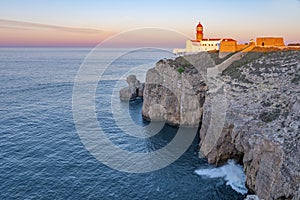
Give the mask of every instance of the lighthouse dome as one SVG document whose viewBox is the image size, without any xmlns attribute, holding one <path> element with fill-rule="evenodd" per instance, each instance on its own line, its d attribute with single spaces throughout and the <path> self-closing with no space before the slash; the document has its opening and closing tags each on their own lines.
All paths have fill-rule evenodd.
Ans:
<svg viewBox="0 0 300 200">
<path fill-rule="evenodd" d="M 197 26 L 198 27 L 203 27 L 201 23 L 199 22 Z"/>
</svg>

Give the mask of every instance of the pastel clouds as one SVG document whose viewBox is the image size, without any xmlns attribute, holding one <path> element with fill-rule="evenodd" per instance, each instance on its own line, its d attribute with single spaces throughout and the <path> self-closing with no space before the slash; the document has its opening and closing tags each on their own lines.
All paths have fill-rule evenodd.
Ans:
<svg viewBox="0 0 300 200">
<path fill-rule="evenodd" d="M 0 46 L 94 46 L 105 39 L 114 33 L 95 29 L 83 28 L 79 28 L 59 26 L 43 24 L 10 20 L 0 19 Z"/>
</svg>

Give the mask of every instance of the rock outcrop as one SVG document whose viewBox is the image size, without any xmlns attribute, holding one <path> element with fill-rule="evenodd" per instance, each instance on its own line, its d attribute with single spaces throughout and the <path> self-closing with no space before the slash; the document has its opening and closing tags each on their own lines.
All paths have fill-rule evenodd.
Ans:
<svg viewBox="0 0 300 200">
<path fill-rule="evenodd" d="M 179 57 L 174 60 L 169 59 L 161 60 L 157 63 L 155 68 L 148 70 L 146 77 L 143 107 L 142 114 L 143 112 L 143 117 L 149 120 L 164 120 L 169 124 L 178 126 L 193 127 L 198 127 L 202 116 L 202 108 L 205 98 L 205 94 L 208 89 L 201 72 L 205 67 L 214 65 L 206 52 L 197 56 L 191 55 L 189 56 Z"/>
<path fill-rule="evenodd" d="M 232 63 L 226 61 L 216 66 L 210 57 L 206 53 L 179 57 L 174 60 L 162 60 L 157 63 L 155 68 L 149 70 L 147 74 L 144 93 L 143 116 L 148 119 L 164 119 L 167 123 L 175 125 L 197 126 L 202 116 L 202 124 L 200 132 L 200 154 L 207 157 L 209 163 L 220 165 L 229 159 L 234 158 L 243 164 L 247 179 L 246 186 L 260 198 L 265 200 L 278 199 L 289 199 L 298 200 L 300 195 L 300 55 L 300 51 L 279 51 L 277 52 L 252 52 L 233 57 L 230 61 L 239 60 Z"/>
<path fill-rule="evenodd" d="M 120 99 L 123 100 L 130 100 L 134 99 L 138 97 L 143 97 L 144 87 L 144 83 L 140 83 L 139 79 L 138 81 L 135 75 L 129 75 L 126 80 L 129 86 L 121 89 L 119 92 Z"/>
<path fill-rule="evenodd" d="M 218 94 L 207 94 L 204 106 L 204 111 L 200 136 L 201 140 L 200 147 L 201 154 L 208 158 L 209 163 L 220 164 L 230 158 L 236 158 L 243 164 L 247 178 L 247 187 L 258 195 L 259 198 L 267 200 L 276 199 L 293 199 L 295 200 L 299 198 L 300 177 L 300 51 L 287 51 L 286 52 L 256 53 L 252 52 L 247 54 L 239 61 L 234 62 L 232 65 L 223 71 L 222 76 L 217 77 L 219 81 L 223 82 L 223 91 Z"/>
</svg>

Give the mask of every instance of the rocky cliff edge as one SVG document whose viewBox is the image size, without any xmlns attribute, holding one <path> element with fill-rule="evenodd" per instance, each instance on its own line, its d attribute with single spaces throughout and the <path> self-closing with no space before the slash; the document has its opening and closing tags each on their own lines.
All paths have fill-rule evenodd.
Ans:
<svg viewBox="0 0 300 200">
<path fill-rule="evenodd" d="M 157 63 L 155 68 L 151 69 L 147 72 L 144 94 L 143 116 L 148 119 L 164 119 L 167 123 L 175 125 L 198 126 L 202 117 L 202 124 L 200 132 L 200 154 L 206 157 L 211 164 L 221 164 L 230 158 L 234 158 L 244 165 L 244 169 L 247 177 L 247 187 L 261 198 L 266 200 L 275 199 L 299 199 L 300 193 L 299 185 L 300 181 L 300 94 L 300 51 L 279 51 L 277 52 L 251 52 L 239 55 L 226 66 L 226 61 L 216 66 L 214 61 L 210 55 L 206 53 L 179 57 L 174 60 L 162 60 Z M 208 79 L 209 72 L 214 71 L 213 76 Z M 211 81 L 215 83 L 209 85 Z"/>
</svg>

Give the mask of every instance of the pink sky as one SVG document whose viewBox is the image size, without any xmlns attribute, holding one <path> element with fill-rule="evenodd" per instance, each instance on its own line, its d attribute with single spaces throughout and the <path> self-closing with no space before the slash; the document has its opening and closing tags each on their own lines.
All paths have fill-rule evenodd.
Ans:
<svg viewBox="0 0 300 200">
<path fill-rule="evenodd" d="M 105 39 L 114 33 L 94 29 L 74 28 L 32 23 L 15 21 L 7 20 L 0 20 L 0 24 L 2 25 L 0 29 L 0 42 L 1 46 L 94 46 Z"/>
<path fill-rule="evenodd" d="M 11 0 L 0 2 L 0 46 L 94 46 L 113 35 L 136 29 L 154 27 L 164 31 L 153 31 L 149 33 L 141 30 L 138 35 L 133 32 L 126 37 L 122 36 L 115 38 L 118 42 L 111 41 L 112 46 L 161 45 L 173 47 L 183 47 L 186 39 L 194 39 L 195 27 L 200 19 L 204 27 L 204 37 L 230 37 L 244 43 L 261 36 L 277 36 L 284 37 L 286 44 L 300 42 L 300 30 L 299 26 L 300 12 L 300 0 L 260 0 L 244 1 L 230 0 L 226 1 L 220 0 L 207 1 L 203 0 L 191 0 L 174 2 L 170 0 L 161 1 L 157 0 L 149 1 L 125 1 L 117 0 L 91 1 L 67 0 L 63 1 L 53 0 L 38 1 L 32 0 Z M 179 33 L 186 35 L 178 37 Z"/>
</svg>

